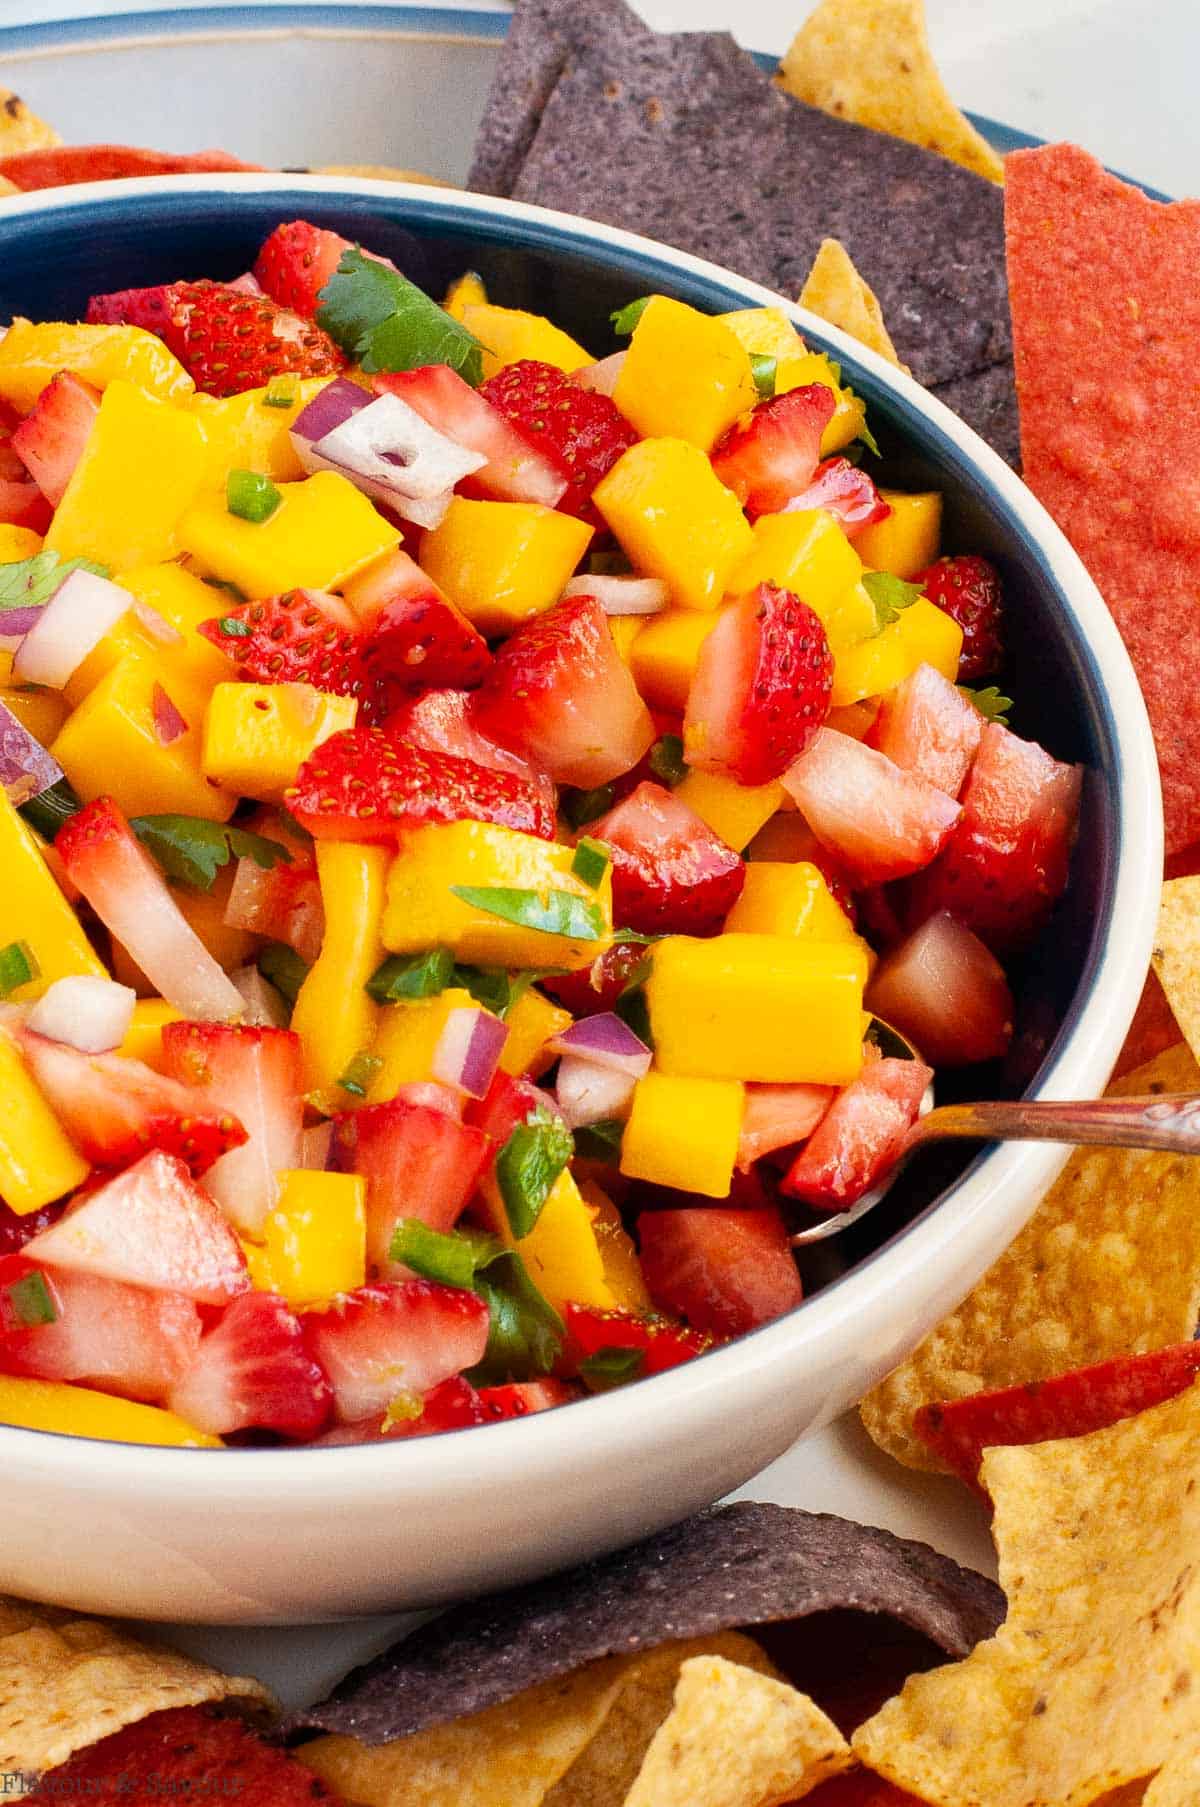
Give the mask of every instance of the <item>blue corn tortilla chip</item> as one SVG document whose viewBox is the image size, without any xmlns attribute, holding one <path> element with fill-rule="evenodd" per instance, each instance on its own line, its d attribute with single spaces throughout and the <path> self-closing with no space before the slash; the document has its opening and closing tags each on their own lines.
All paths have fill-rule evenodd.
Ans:
<svg viewBox="0 0 1200 1807">
<path fill-rule="evenodd" d="M 770 1652 L 790 1670 L 785 1639 L 813 1615 L 821 1615 L 823 1664 L 829 1666 L 827 1624 L 844 1644 L 848 1620 L 856 1634 L 855 1665 L 863 1668 L 868 1649 L 877 1643 L 905 1649 L 902 1673 L 944 1657 L 961 1658 L 995 1630 L 1004 1615 L 1004 1597 L 994 1583 L 921 1544 L 839 1518 L 764 1503 L 744 1502 L 703 1513 L 625 1550 L 558 1575 L 451 1609 L 343 1681 L 326 1700 L 291 1717 L 289 1731 L 341 1733 L 375 1746 L 475 1713 L 606 1656 L 646 1652 L 670 1640 L 704 1637 L 724 1630 L 772 1628 Z"/>
</svg>

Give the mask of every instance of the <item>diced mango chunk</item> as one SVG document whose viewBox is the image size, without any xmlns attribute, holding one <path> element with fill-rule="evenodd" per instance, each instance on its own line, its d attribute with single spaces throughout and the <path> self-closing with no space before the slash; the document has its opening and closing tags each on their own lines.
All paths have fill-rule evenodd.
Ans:
<svg viewBox="0 0 1200 1807">
<path fill-rule="evenodd" d="M 726 430 L 759 399 L 745 347 L 724 322 L 668 297 L 654 295 L 638 319 L 612 395 L 617 407 L 643 437 L 669 437 L 685 440 L 707 453 Z"/>
<path fill-rule="evenodd" d="M 274 1287 L 293 1308 L 304 1308 L 325 1301 L 340 1292 L 351 1291 L 365 1283 L 365 1182 L 360 1175 L 301 1170 L 278 1173 L 278 1202 L 263 1226 L 264 1255 Z"/>
<path fill-rule="evenodd" d="M 380 1008 L 372 1053 L 381 1063 L 371 1081 L 366 1102 L 373 1104 L 389 1101 L 402 1085 L 432 1080 L 434 1056 L 448 1017 L 454 1009 L 473 1007 L 475 1002 L 470 993 L 461 988 L 451 987 L 430 998 L 396 1003 Z"/>
<path fill-rule="evenodd" d="M 666 1074 L 767 1082 L 845 1084 L 857 1076 L 862 1064 L 862 997 L 868 966 L 865 950 L 848 941 L 821 942 L 768 934 L 726 933 L 709 941 L 673 936 L 655 944 L 646 991 L 657 1067 Z"/>
<path fill-rule="evenodd" d="M 89 1165 L 72 1145 L 28 1071 L 12 1038 L 0 1031 L 0 1198 L 11 1210 L 20 1215 L 35 1212 L 79 1187 L 90 1173 Z"/>
<path fill-rule="evenodd" d="M 565 1169 L 557 1178 L 530 1233 L 513 1245 L 523 1258 L 534 1283 L 554 1307 L 561 1311 L 569 1301 L 601 1309 L 609 1309 L 617 1302 L 605 1276 L 604 1261 L 594 1227 L 594 1212 L 584 1199 L 570 1170 Z"/>
<path fill-rule="evenodd" d="M 812 608 L 822 622 L 835 655 L 843 645 L 850 645 L 876 629 L 876 613 L 868 597 L 855 592 L 863 571 L 862 562 L 834 517 L 821 510 L 803 510 L 760 517 L 753 527 L 753 545 L 732 574 L 729 587 L 732 594 L 741 594 L 766 581 L 791 591 Z"/>
<path fill-rule="evenodd" d="M 357 698 L 331 695 L 306 683 L 264 684 L 232 681 L 218 684 L 212 693 L 205 716 L 202 765 L 206 778 L 229 792 L 270 802 L 281 802 L 285 789 L 294 782 L 300 765 L 331 735 L 354 725 L 357 713 Z"/>
<path fill-rule="evenodd" d="M 0 921 L 0 947 L 19 940 L 27 941 L 39 966 L 39 977 L 9 994 L 14 1002 L 36 998 L 56 979 L 76 975 L 108 977 L 106 969 L 91 945 L 76 914 L 58 886 L 31 830 L 5 795 L 0 793 Z"/>
<path fill-rule="evenodd" d="M 386 947 L 401 954 L 446 945 L 463 961 L 510 968 L 557 967 L 573 970 L 590 965 L 608 944 L 612 933 L 611 868 L 593 889 L 572 872 L 574 850 L 507 828 L 474 820 L 422 827 L 407 835 L 391 866 L 382 933 Z M 540 907 L 540 899 L 553 908 L 571 911 L 570 899 L 587 906 L 580 927 L 596 930 L 594 936 L 558 933 L 511 920 L 511 912 Z M 500 914 L 455 894 L 459 888 L 500 891 L 497 905 L 510 913 Z"/>
<path fill-rule="evenodd" d="M 169 1023 L 182 1020 L 182 1014 L 162 998 L 141 998 L 135 1003 L 130 1023 L 118 1051 L 121 1055 L 137 1060 L 159 1071 L 162 1057 L 162 1031 Z"/>
<path fill-rule="evenodd" d="M 33 556 L 42 549 L 43 541 L 41 536 L 29 528 L 0 522 L 0 564 L 20 561 Z"/>
<path fill-rule="evenodd" d="M 744 1109 L 744 1087 L 732 1079 L 680 1076 L 652 1070 L 638 1081 L 622 1143 L 620 1170 L 625 1176 L 717 1198 L 729 1196 Z"/>
<path fill-rule="evenodd" d="M 198 631 L 202 623 L 224 614 L 227 596 L 172 560 L 138 566 L 119 573 L 114 580 L 140 601 L 157 612 L 182 636 L 183 644 L 162 647 L 173 669 L 186 670 L 196 684 L 210 688 L 231 674 L 227 656 Z"/>
<path fill-rule="evenodd" d="M 878 634 L 836 653 L 831 701 L 834 707 L 843 707 L 868 696 L 876 696 L 891 691 L 923 663 L 930 664 L 953 683 L 957 676 L 963 636 L 957 621 L 921 596 Z"/>
<path fill-rule="evenodd" d="M 675 794 L 701 817 L 726 844 L 738 852 L 742 851 L 770 818 L 786 802 L 787 794 L 783 786 L 776 781 L 756 786 L 746 786 L 723 774 L 696 769 L 691 771 L 675 789 Z"/>
<path fill-rule="evenodd" d="M 483 301 L 467 301 L 461 311 L 462 324 L 483 344 L 483 368 L 485 380 L 510 363 L 528 359 L 549 363 L 568 374 L 593 361 L 591 354 L 548 318 L 522 310 L 502 307 Z"/>
<path fill-rule="evenodd" d="M 399 544 L 400 535 L 353 484 L 336 472 L 320 471 L 304 480 L 280 485 L 281 502 L 265 522 L 254 523 L 229 512 L 223 493 L 203 495 L 184 515 L 179 527 L 179 540 L 208 574 L 235 585 L 249 598 L 262 598 L 294 588 L 336 589 L 370 561 Z"/>
<path fill-rule="evenodd" d="M 592 493 L 595 504 L 637 570 L 667 582 L 677 605 L 698 610 L 714 609 L 728 589 L 730 577 L 753 545 L 753 535 L 735 495 L 719 481 L 706 455 L 696 446 L 676 437 L 644 439 L 626 451 Z"/>
<path fill-rule="evenodd" d="M 384 957 L 380 933 L 390 850 L 384 846 L 325 840 L 316 844 L 316 861 L 326 926 L 320 954 L 301 986 L 290 1025 L 302 1042 L 307 1086 L 313 1090 L 334 1090 L 356 1056 L 371 1049 L 380 1008 L 363 988 Z M 330 1109 L 345 1109 L 355 1100 L 343 1091 L 331 1102 Z"/>
<path fill-rule="evenodd" d="M 892 509 L 891 515 L 862 529 L 857 537 L 856 547 L 866 567 L 887 571 L 909 581 L 939 556 L 942 500 L 940 492 L 904 492 L 880 488 L 880 496 Z"/>
<path fill-rule="evenodd" d="M 456 320 L 462 321 L 467 307 L 486 305 L 488 300 L 485 284 L 479 274 L 473 271 L 466 271 L 449 285 L 442 304 L 443 310 Z"/>
<path fill-rule="evenodd" d="M 228 472 L 232 468 L 262 472 L 277 482 L 297 480 L 306 474 L 291 442 L 289 430 L 296 418 L 330 380 L 329 376 L 295 380 L 295 400 L 284 407 L 267 402 L 267 388 L 261 387 L 221 399 L 199 392 L 191 398 L 191 407 L 204 432 L 206 450 L 203 483 L 224 489 Z"/>
<path fill-rule="evenodd" d="M 802 337 L 782 309 L 770 306 L 733 310 L 717 317 L 737 338 L 749 356 L 763 356 L 778 359 L 805 355 L 805 346 Z"/>
<path fill-rule="evenodd" d="M 593 1212 L 593 1231 L 602 1261 L 604 1278 L 617 1308 L 642 1313 L 650 1313 L 653 1309 L 637 1251 L 616 1206 L 606 1193 L 594 1181 L 584 1180 L 579 1183 L 580 1194 Z"/>
<path fill-rule="evenodd" d="M 24 412 L 31 408 L 42 390 L 60 370 L 68 369 L 97 388 L 104 389 L 114 380 L 122 380 L 164 401 L 186 401 L 194 389 L 193 380 L 159 337 L 139 327 L 33 322 L 17 318 L 0 343 L 0 395 Z"/>
<path fill-rule="evenodd" d="M 220 1448 L 222 1440 L 201 1432 L 170 1411 L 69 1384 L 2 1375 L 0 1379 L 0 1423 L 18 1427 L 119 1442 L 182 1447 Z"/>
<path fill-rule="evenodd" d="M 0 701 L 37 740 L 46 746 L 54 739 L 66 718 L 67 704 L 60 693 L 40 686 L 14 684 L 12 677 L 13 652 L 0 648 Z"/>
<path fill-rule="evenodd" d="M 535 1077 L 554 1061 L 555 1056 L 544 1053 L 546 1042 L 568 1029 L 573 1021 L 570 1013 L 534 988 L 525 990 L 509 1009 L 504 1018 L 509 1035 L 498 1062 L 502 1070 L 514 1076 L 525 1074 Z"/>
<path fill-rule="evenodd" d="M 424 534 L 420 562 L 430 578 L 485 635 L 508 633 L 522 621 L 553 606 L 584 555 L 592 537 L 592 528 L 575 518 L 537 504 L 485 501 L 454 497 L 440 526 Z"/>
<path fill-rule="evenodd" d="M 858 942 L 857 930 L 830 891 L 823 874 L 809 861 L 787 862 L 760 861 L 747 865 L 743 890 L 725 922 L 727 932 L 803 937 L 810 940 Z"/>
<path fill-rule="evenodd" d="M 716 623 L 716 613 L 705 610 L 675 607 L 666 610 L 645 623 L 630 650 L 629 663 L 639 690 L 646 700 L 657 707 L 682 713 L 697 665 L 701 647 Z"/>
</svg>

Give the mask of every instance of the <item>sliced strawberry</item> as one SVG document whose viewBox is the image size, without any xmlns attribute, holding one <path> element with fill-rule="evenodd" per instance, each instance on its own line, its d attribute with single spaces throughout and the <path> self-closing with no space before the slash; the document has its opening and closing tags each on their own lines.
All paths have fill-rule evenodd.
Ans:
<svg viewBox="0 0 1200 1807">
<path fill-rule="evenodd" d="M 293 947 L 309 965 L 317 958 L 324 936 L 324 912 L 312 841 L 300 838 L 295 828 L 276 813 L 265 811 L 245 824 L 250 829 L 285 845 L 292 856 L 290 862 L 278 861 L 268 872 L 247 856 L 238 862 L 224 912 L 225 924 Z"/>
<path fill-rule="evenodd" d="M 586 788 L 601 785 L 628 770 L 646 753 L 654 738 L 653 723 L 630 672 L 617 651 L 604 612 L 593 596 L 570 597 L 522 624 L 501 646 L 472 703 L 472 720 L 484 735 L 543 768 L 557 781 Z"/>
<path fill-rule="evenodd" d="M 24 192 L 87 182 L 155 175 L 259 170 L 262 166 L 245 162 L 219 149 L 186 154 L 164 152 L 116 144 L 89 144 L 47 147 L 0 158 L 0 174 Z"/>
<path fill-rule="evenodd" d="M 1006 1053 L 1013 1034 L 1014 1002 L 1004 971 L 995 957 L 973 933 L 944 912 L 937 913 L 882 958 L 872 975 L 867 993 L 867 1008 L 904 1034 L 934 1067 L 954 1067 L 1000 1057 Z"/>
<path fill-rule="evenodd" d="M 908 889 L 907 916 L 911 924 L 944 909 L 975 932 L 995 952 L 1002 954 L 1024 948 L 1039 932 L 1066 886 L 1078 814 L 1083 769 L 1056 761 L 1037 744 L 1021 739 L 997 723 L 987 724 L 963 794 L 961 817 L 937 862 Z"/>
<path fill-rule="evenodd" d="M 926 597 L 956 621 L 964 631 L 958 674 L 962 682 L 971 683 L 995 673 L 1004 661 L 1004 608 L 999 574 L 988 560 L 975 554 L 941 558 L 916 577 Z"/>
<path fill-rule="evenodd" d="M 418 748 L 449 754 L 495 770 L 514 773 L 534 786 L 553 810 L 557 797 L 556 785 L 545 773 L 518 754 L 496 744 L 479 731 L 472 720 L 470 696 L 460 689 L 431 689 L 405 699 L 389 715 L 383 725 L 387 733 Z"/>
<path fill-rule="evenodd" d="M 351 1423 L 339 1424 L 314 1440 L 318 1446 L 350 1446 L 424 1436 L 478 1425 L 490 1420 L 481 1396 L 462 1376 L 454 1376 L 429 1390 L 419 1402 L 420 1409 L 413 1416 L 387 1411 Z"/>
<path fill-rule="evenodd" d="M 685 757 L 691 765 L 728 774 L 747 786 L 775 781 L 805 751 L 828 714 L 834 666 L 825 631 L 817 615 L 791 592 L 765 582 L 725 607 L 701 648 L 688 696 L 684 722 Z"/>
<path fill-rule="evenodd" d="M 547 839 L 553 839 L 557 822 L 541 791 L 515 775 L 400 743 L 377 728 L 354 728 L 334 734 L 301 766 L 295 785 L 286 792 L 285 803 L 302 826 L 318 838 L 395 841 L 406 828 L 467 819 L 493 822 Z"/>
<path fill-rule="evenodd" d="M 880 1059 L 868 1062 L 858 1079 L 841 1091 L 782 1181 L 784 1192 L 818 1209 L 841 1212 L 879 1182 L 902 1153 L 908 1130 L 916 1120 L 922 1098 L 933 1076 L 931 1069 L 918 1060 Z"/>
<path fill-rule="evenodd" d="M 201 624 L 200 631 L 235 662 L 242 677 L 257 682 L 276 684 L 302 681 L 330 694 L 360 695 L 366 686 L 361 656 L 362 637 L 356 617 L 339 596 L 308 589 L 296 589 L 263 599 L 231 605 L 223 615 Z"/>
<path fill-rule="evenodd" d="M 599 519 L 590 499 L 595 486 L 639 437 L 608 395 L 582 389 L 557 367 L 537 360 L 519 360 L 504 367 L 481 386 L 480 395 L 500 411 L 529 444 L 549 459 L 568 483 L 558 508 L 598 525 Z"/>
<path fill-rule="evenodd" d="M 336 1414 L 340 1422 L 351 1423 L 385 1411 L 401 1393 L 423 1393 L 481 1361 L 488 1341 L 489 1311 L 484 1301 L 471 1292 L 418 1279 L 369 1285 L 336 1297 L 325 1311 L 305 1313 L 303 1321 L 306 1348 L 328 1376 L 334 1390 Z"/>
<path fill-rule="evenodd" d="M 57 507 L 84 449 L 99 410 L 99 391 L 66 369 L 58 373 L 40 393 L 30 413 L 14 431 L 9 442 L 52 507 Z"/>
<path fill-rule="evenodd" d="M 758 1084 L 747 1084 L 737 1160 L 738 1168 L 746 1172 L 761 1158 L 782 1148 L 791 1148 L 807 1139 L 824 1116 L 836 1093 L 835 1088 L 812 1084 Z"/>
<path fill-rule="evenodd" d="M 590 827 L 590 836 L 609 845 L 612 861 L 614 919 L 619 926 L 647 933 L 669 932 L 703 936 L 717 934 L 746 881 L 744 863 L 687 804 L 660 785 L 647 781 Z"/>
<path fill-rule="evenodd" d="M 25 1030 L 20 1037 L 21 1052 L 39 1087 L 72 1140 L 90 1164 L 107 1169 L 127 1166 L 155 1148 L 184 1161 L 192 1175 L 199 1175 L 247 1140 L 247 1129 L 226 1103 L 198 1099 L 185 1087 L 136 1060 L 114 1053 L 88 1054 Z"/>
<path fill-rule="evenodd" d="M 161 1404 L 195 1359 L 200 1345 L 202 1322 L 196 1303 L 176 1292 L 156 1292 L 85 1273 L 43 1268 L 20 1255 L 0 1261 L 0 1371 L 46 1380 L 86 1384 L 124 1397 Z M 40 1276 L 56 1314 L 54 1321 L 23 1329 L 5 1321 L 4 1301 L 7 1290 L 32 1276 Z"/>
<path fill-rule="evenodd" d="M 758 403 L 750 414 L 729 428 L 711 453 L 713 467 L 720 481 L 734 492 L 752 520 L 761 514 L 778 512 L 810 486 L 819 465 L 821 437 L 833 414 L 836 400 L 831 389 L 822 384 L 804 385 Z"/>
<path fill-rule="evenodd" d="M 19 1252 L 27 1243 L 57 1220 L 66 1208 L 66 1201 L 59 1201 L 32 1213 L 18 1214 L 6 1205 L 0 1203 L 0 1259 Z"/>
<path fill-rule="evenodd" d="M 0 477 L 0 524 L 27 528 L 33 532 L 44 535 L 49 527 L 53 512 L 50 504 L 35 481 L 29 477 Z"/>
<path fill-rule="evenodd" d="M 646 957 L 646 947 L 639 942 L 616 939 L 591 966 L 572 973 L 549 976 L 542 981 L 542 987 L 577 1018 L 611 1012 Z"/>
<path fill-rule="evenodd" d="M 281 1436 L 305 1441 L 318 1434 L 332 1412 L 332 1392 L 323 1372 L 306 1351 L 300 1321 L 280 1297 L 252 1290 L 233 1300 L 204 1336 L 186 1371 L 178 1378 L 168 1402 L 172 1410 L 200 1430 L 219 1436 L 246 1429 L 269 1431 Z"/>
<path fill-rule="evenodd" d="M 220 1159 L 206 1175 L 206 1187 L 240 1232 L 255 1237 L 278 1199 L 276 1174 L 301 1166 L 304 1075 L 299 1036 L 284 1028 L 173 1021 L 162 1033 L 162 1067 L 197 1106 L 215 1112 L 237 1110 L 246 1135 L 242 1145 Z"/>
<path fill-rule="evenodd" d="M 390 1101 L 336 1117 L 330 1160 L 334 1169 L 361 1174 L 367 1182 L 367 1259 L 373 1271 L 390 1272 L 389 1248 L 397 1223 L 404 1217 L 416 1218 L 442 1232 L 452 1229 L 479 1183 L 492 1149 L 491 1138 L 480 1129 L 463 1123 L 444 1106 L 398 1097 Z"/>
<path fill-rule="evenodd" d="M 374 562 L 363 575 L 346 585 L 345 601 L 363 627 L 362 658 L 368 678 L 385 679 L 400 693 L 419 687 L 446 686 L 469 688 L 480 682 L 492 661 L 486 640 L 405 551 L 399 549 Z"/>
<path fill-rule="evenodd" d="M 496 1150 L 502 1149 L 515 1127 L 527 1121 L 539 1109 L 555 1110 L 553 1097 L 528 1080 L 512 1077 L 498 1069 L 484 1098 L 479 1100 L 469 1100 L 465 1112 L 466 1121 L 485 1133 Z"/>
<path fill-rule="evenodd" d="M 94 1190 L 80 1195 L 56 1223 L 27 1245 L 24 1256 L 48 1267 L 93 1275 L 159 1291 L 178 1293 L 201 1304 L 222 1305 L 250 1287 L 242 1248 L 220 1209 L 192 1179 L 184 1163 L 156 1150 Z"/>
<path fill-rule="evenodd" d="M 65 822 L 54 843 L 68 877 L 157 992 L 186 1016 L 215 1021 L 240 1016 L 244 1007 L 241 995 L 185 919 L 160 870 L 145 852 L 113 799 L 101 796 Z"/>
<path fill-rule="evenodd" d="M 844 457 L 831 457 L 818 464 L 810 484 L 787 503 L 785 512 L 814 509 L 821 509 L 833 515 L 847 537 L 851 540 L 867 526 L 887 518 L 893 511 L 867 473 Z"/>
<path fill-rule="evenodd" d="M 485 1422 L 510 1420 L 530 1415 L 568 1403 L 580 1397 L 579 1389 L 553 1377 L 529 1381 L 497 1385 L 480 1389 L 478 1396 Z"/>
<path fill-rule="evenodd" d="M 605 1310 L 569 1302 L 565 1309 L 566 1335 L 563 1361 L 568 1372 L 576 1372 L 581 1363 L 607 1350 L 634 1350 L 642 1355 L 637 1376 L 656 1374 L 681 1364 L 703 1353 L 713 1345 L 712 1337 L 662 1317 L 648 1317 L 622 1310 Z"/>
<path fill-rule="evenodd" d="M 925 780 L 900 769 L 882 754 L 839 732 L 823 727 L 798 761 L 783 776 L 783 782 L 816 836 L 858 884 L 879 883 L 915 872 L 935 858 L 963 813 L 959 803 Z"/>
<path fill-rule="evenodd" d="M 774 1206 L 745 1210 L 713 1206 L 641 1213 L 636 1225 L 646 1283 L 656 1307 L 683 1318 L 693 1330 L 721 1337 L 740 1335 L 789 1311 L 802 1302 L 802 1287 L 781 1214 Z"/>
<path fill-rule="evenodd" d="M 985 720 L 960 690 L 931 665 L 921 665 L 893 691 L 885 696 L 868 737 L 869 743 L 894 763 L 953 797 L 959 796 L 977 751 Z"/>
<path fill-rule="evenodd" d="M 343 253 L 353 248 L 352 243 L 335 232 L 318 227 L 305 220 L 297 220 L 279 225 L 262 244 L 253 267 L 253 274 L 261 288 L 274 302 L 310 319 L 315 318 L 322 289 L 336 270 Z"/>
<path fill-rule="evenodd" d="M 494 499 L 555 507 L 568 489 L 568 479 L 545 449 L 532 443 L 480 392 L 447 366 L 441 363 L 410 371 L 381 373 L 371 380 L 376 393 L 395 393 L 443 435 L 485 458 L 487 462 L 462 483 L 463 490 Z"/>
</svg>

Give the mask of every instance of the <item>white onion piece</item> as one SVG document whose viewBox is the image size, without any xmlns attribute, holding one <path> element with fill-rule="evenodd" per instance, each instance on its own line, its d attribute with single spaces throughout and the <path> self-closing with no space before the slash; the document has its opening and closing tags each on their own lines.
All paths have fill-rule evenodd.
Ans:
<svg viewBox="0 0 1200 1807">
<path fill-rule="evenodd" d="M 300 1167 L 309 1170 L 324 1171 L 328 1164 L 334 1128 L 332 1120 L 326 1120 L 302 1131 Z"/>
<path fill-rule="evenodd" d="M 13 675 L 22 681 L 61 689 L 98 643 L 132 606 L 133 598 L 127 590 L 82 568 L 73 569 L 56 589 L 37 623 L 24 638 L 13 660 Z"/>
<path fill-rule="evenodd" d="M 588 1059 L 564 1054 L 559 1064 L 556 1083 L 556 1097 L 559 1111 L 568 1127 L 574 1129 L 602 1121 L 624 1118 L 628 1113 L 637 1079 L 627 1072 L 603 1067 Z"/>
<path fill-rule="evenodd" d="M 606 1011 L 581 1020 L 547 1043 L 548 1049 L 555 1053 L 584 1060 L 607 1069 L 624 1073 L 635 1079 L 642 1077 L 650 1068 L 652 1052 L 618 1015 Z"/>
<path fill-rule="evenodd" d="M 611 399 L 627 354 L 624 350 L 612 354 L 600 361 L 583 367 L 573 373 L 572 379 L 579 387 L 606 395 Z"/>
<path fill-rule="evenodd" d="M 463 1007 L 449 1012 L 433 1056 L 432 1071 L 435 1079 L 472 1097 L 482 1098 L 489 1089 L 508 1036 L 507 1027 L 486 1009 Z"/>
<path fill-rule="evenodd" d="M 580 575 L 569 580 L 563 592 L 564 597 L 591 595 L 598 601 L 606 614 L 612 616 L 648 616 L 663 612 L 670 604 L 670 590 L 661 579 L 615 575 Z"/>
<path fill-rule="evenodd" d="M 284 1028 L 288 1026 L 289 1016 L 285 1000 L 275 987 L 265 979 L 256 966 L 247 965 L 230 972 L 231 980 L 243 997 L 246 1006 L 243 1020 L 247 1025 Z"/>
<path fill-rule="evenodd" d="M 180 630 L 157 610 L 136 596 L 132 600 L 132 609 L 140 625 L 152 639 L 164 645 L 183 644 L 184 636 Z"/>
<path fill-rule="evenodd" d="M 99 1054 L 119 1047 L 129 1028 L 137 995 L 132 988 L 98 976 L 80 975 L 65 977 L 53 982 L 34 1006 L 29 1016 L 28 1027 L 39 1035 L 89 1054 Z"/>
<path fill-rule="evenodd" d="M 482 455 L 463 447 L 430 426 L 417 411 L 392 393 L 377 397 L 311 445 L 292 438 L 302 462 L 310 469 L 328 468 L 346 476 L 373 499 L 387 504 L 403 517 L 426 529 L 441 524 L 457 483 L 487 462 Z"/>
</svg>

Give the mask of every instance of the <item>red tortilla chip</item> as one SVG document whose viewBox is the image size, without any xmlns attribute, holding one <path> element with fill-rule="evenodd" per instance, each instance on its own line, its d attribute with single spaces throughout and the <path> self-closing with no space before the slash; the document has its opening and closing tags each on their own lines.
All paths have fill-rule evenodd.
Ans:
<svg viewBox="0 0 1200 1807">
<path fill-rule="evenodd" d="M 858 1769 L 828 1780 L 804 1797 L 804 1807 L 925 1807 L 918 1799 L 868 1770 Z"/>
<path fill-rule="evenodd" d="M 1195 625 L 1200 583 L 1200 417 L 1195 406 L 1196 345 L 1200 342 L 1200 201 L 1159 204 L 1107 172 L 1094 158 L 1073 145 L 1057 145 L 1012 153 L 1005 162 L 1007 255 L 1025 480 L 1073 542 L 1104 596 L 1128 647 L 1145 696 L 1159 754 L 1169 853 L 1200 839 L 1200 644 Z"/>
<path fill-rule="evenodd" d="M 1133 1020 L 1111 1076 L 1115 1082 L 1179 1043 L 1181 1038 L 1180 1030 L 1156 973 L 1152 969 L 1148 974 Z"/>
<path fill-rule="evenodd" d="M 0 158 L 0 175 L 23 191 L 120 178 L 153 176 L 169 174 L 260 170 L 263 166 L 247 163 L 219 149 L 182 155 L 119 145 L 100 144 L 94 145 L 49 147 Z"/>
<path fill-rule="evenodd" d="M 1078 1437 L 1100 1430 L 1176 1396 L 1191 1384 L 1200 1370 L 1200 1342 L 1187 1342 L 1132 1356 L 1121 1356 L 1048 1379 L 921 1407 L 914 1417 L 914 1430 L 951 1470 L 983 1496 L 978 1477 L 984 1449 Z"/>
</svg>

